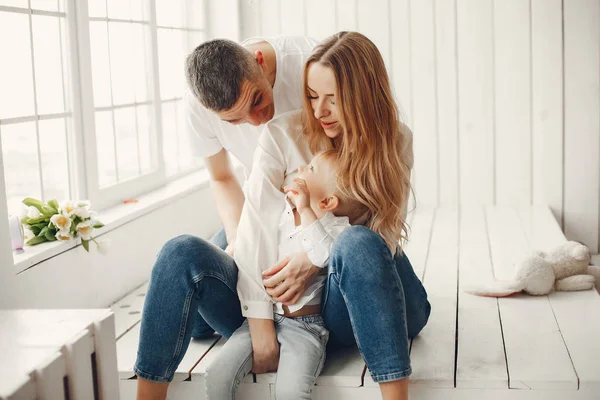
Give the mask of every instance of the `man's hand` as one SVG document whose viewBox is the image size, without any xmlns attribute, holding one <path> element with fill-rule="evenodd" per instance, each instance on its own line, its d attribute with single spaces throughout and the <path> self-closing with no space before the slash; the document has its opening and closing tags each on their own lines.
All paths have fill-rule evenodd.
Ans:
<svg viewBox="0 0 600 400">
<path fill-rule="evenodd" d="M 279 359 L 279 344 L 277 340 L 274 324 L 272 320 L 248 318 L 248 321 L 252 343 L 253 357 L 253 362 L 252 373 L 264 373 L 277 371 Z"/>
<path fill-rule="evenodd" d="M 292 201 L 298 210 L 300 212 L 306 209 L 310 208 L 310 193 L 307 187 L 305 180 L 298 178 L 294 178 L 292 184 L 284 187 L 284 192 Z"/>
<path fill-rule="evenodd" d="M 283 259 L 270 269 L 263 272 L 263 283 L 267 292 L 275 301 L 280 302 L 285 305 L 292 305 L 297 302 L 322 269 L 312 265 L 312 263 L 305 252 L 300 252 Z"/>
</svg>

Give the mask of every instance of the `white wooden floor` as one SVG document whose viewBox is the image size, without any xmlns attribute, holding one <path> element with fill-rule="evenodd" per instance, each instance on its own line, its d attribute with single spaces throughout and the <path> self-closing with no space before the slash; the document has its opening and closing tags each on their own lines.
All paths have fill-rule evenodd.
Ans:
<svg viewBox="0 0 600 400">
<path fill-rule="evenodd" d="M 509 279 L 514 263 L 532 249 L 547 250 L 566 240 L 547 207 L 540 206 L 518 209 L 506 207 L 472 207 L 459 209 L 420 209 L 410 217 L 412 232 L 406 251 L 428 292 L 432 310 L 429 324 L 411 344 L 412 375 L 410 389 L 412 399 L 600 399 L 600 297 L 595 290 L 568 293 L 558 292 L 538 297 L 523 295 L 500 299 L 476 297 L 462 292 L 461 286 L 491 278 Z M 380 399 L 378 387 L 372 380 L 357 350 L 351 349 L 342 354 L 329 355 L 324 371 L 318 379 L 314 399 Z M 112 306 L 116 316 L 116 332 L 121 394 L 123 400 L 134 399 L 136 383 L 132 368 L 136 355 L 141 313 L 146 289 L 145 285 Z M 170 386 L 169 399 L 204 399 L 204 375 L 206 368 L 223 345 L 225 340 L 215 335 L 211 340 L 193 341 Z M 275 374 L 249 376 L 240 387 L 239 399 L 271 399 Z"/>
</svg>

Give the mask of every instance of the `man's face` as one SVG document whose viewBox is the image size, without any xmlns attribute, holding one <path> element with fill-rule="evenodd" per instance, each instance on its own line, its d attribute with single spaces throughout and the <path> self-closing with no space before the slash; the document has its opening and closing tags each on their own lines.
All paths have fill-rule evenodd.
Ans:
<svg viewBox="0 0 600 400">
<path fill-rule="evenodd" d="M 273 90 L 267 79 L 262 74 L 254 81 L 244 80 L 241 85 L 239 98 L 236 102 L 230 109 L 218 112 L 216 113 L 221 119 L 234 125 L 248 123 L 254 126 L 258 126 L 267 122 L 273 118 L 275 111 L 273 99 Z"/>
</svg>

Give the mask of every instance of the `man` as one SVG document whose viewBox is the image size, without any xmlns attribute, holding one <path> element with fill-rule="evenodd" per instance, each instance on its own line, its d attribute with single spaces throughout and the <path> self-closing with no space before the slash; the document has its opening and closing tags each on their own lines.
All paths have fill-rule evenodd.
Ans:
<svg viewBox="0 0 600 400">
<path fill-rule="evenodd" d="M 186 63 L 186 74 L 190 91 L 185 97 L 188 114 L 188 122 L 196 137 L 192 139 L 198 155 L 205 158 L 205 164 L 210 174 L 213 193 L 226 235 L 229 252 L 233 247 L 244 198 L 241 188 L 233 173 L 228 152 L 238 159 L 243 166 L 247 177 L 252 167 L 252 158 L 262 131 L 261 126 L 279 114 L 302 107 L 302 72 L 304 63 L 317 42 L 307 37 L 283 37 L 249 39 L 239 44 L 231 41 L 219 39 L 206 42 L 196 48 L 188 57 Z"/>
<path fill-rule="evenodd" d="M 186 59 L 186 77 L 190 91 L 185 97 L 189 124 L 196 137 L 192 138 L 196 155 L 203 157 L 210 175 L 212 191 L 224 229 L 211 241 L 232 255 L 245 196 L 234 174 L 229 156 L 230 152 L 243 166 L 247 178 L 252 167 L 252 160 L 263 125 L 279 114 L 302 107 L 302 74 L 304 63 L 318 42 L 306 37 L 283 37 L 249 39 L 239 44 L 231 41 L 219 39 L 206 42 L 197 47 Z M 192 337 L 207 337 L 215 331 L 201 318 L 197 318 Z"/>
</svg>

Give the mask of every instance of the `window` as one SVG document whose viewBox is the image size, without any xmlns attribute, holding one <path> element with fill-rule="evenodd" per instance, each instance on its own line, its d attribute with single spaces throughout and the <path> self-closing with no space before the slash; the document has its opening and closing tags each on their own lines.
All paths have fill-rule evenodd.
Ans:
<svg viewBox="0 0 600 400">
<path fill-rule="evenodd" d="M 52 198 L 89 198 L 97 209 L 102 209 L 160 186 L 170 179 L 200 168 L 202 163 L 190 153 L 189 138 L 182 112 L 182 97 L 186 87 L 183 69 L 185 55 L 205 39 L 205 1 L 195 0 L 72 0 L 0 0 L 0 37 L 12 39 L 0 41 L 0 53 L 7 62 L 0 63 L 0 130 L 9 213 L 18 215 L 23 197 Z"/>
</svg>

